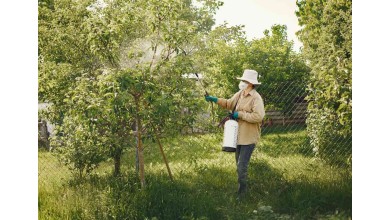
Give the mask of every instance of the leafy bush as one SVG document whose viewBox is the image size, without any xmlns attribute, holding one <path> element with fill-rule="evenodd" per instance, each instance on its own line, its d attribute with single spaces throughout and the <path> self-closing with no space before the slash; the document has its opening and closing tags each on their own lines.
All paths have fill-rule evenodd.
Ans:
<svg viewBox="0 0 390 220">
<path fill-rule="evenodd" d="M 310 103 L 308 109 L 309 116 L 307 122 L 312 145 L 314 150 L 318 151 L 321 158 L 327 158 L 339 154 L 345 163 L 351 158 L 352 118 L 352 1 L 346 0 L 337 1 L 303 0 L 297 1 L 298 9 L 297 14 L 299 22 L 303 29 L 298 32 L 299 36 L 304 46 L 303 51 L 304 55 L 309 61 L 309 65 L 312 69 L 309 80 L 308 91 L 308 100 Z"/>
<path fill-rule="evenodd" d="M 350 161 L 352 153 L 352 140 L 351 136 L 347 136 L 341 135 L 344 127 L 339 124 L 336 118 L 337 116 L 332 110 L 328 109 L 323 109 L 309 108 L 308 112 L 307 125 L 308 135 L 310 139 L 311 146 L 314 146 L 313 150 L 316 155 L 332 164 L 339 165 L 347 165 Z"/>
<path fill-rule="evenodd" d="M 87 121 L 74 120 L 72 117 L 66 117 L 61 128 L 63 135 L 55 135 L 52 140 L 52 143 L 55 147 L 55 151 L 61 161 L 76 175 L 81 178 L 88 174 L 99 165 L 99 163 L 105 160 L 104 146 L 99 134 L 95 126 Z"/>
</svg>

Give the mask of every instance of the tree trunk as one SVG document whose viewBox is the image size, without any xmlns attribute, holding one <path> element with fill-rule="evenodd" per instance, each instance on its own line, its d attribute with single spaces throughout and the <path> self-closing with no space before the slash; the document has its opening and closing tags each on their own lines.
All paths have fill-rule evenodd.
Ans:
<svg viewBox="0 0 390 220">
<path fill-rule="evenodd" d="M 136 148 L 135 163 L 135 167 L 136 175 L 140 174 L 139 173 L 139 164 L 138 149 L 138 133 L 136 136 Z"/>
<path fill-rule="evenodd" d="M 38 147 L 44 147 L 47 151 L 51 151 L 50 150 L 49 134 L 47 126 L 47 122 L 44 120 L 39 120 L 38 123 Z"/>
<path fill-rule="evenodd" d="M 118 148 L 115 149 L 114 162 L 114 176 L 118 176 L 120 175 L 120 171 L 121 159 L 122 150 Z"/>
<path fill-rule="evenodd" d="M 115 158 L 114 161 L 114 176 L 119 176 L 120 174 L 120 165 L 121 161 L 120 160 L 120 156 L 119 158 Z"/>
<path fill-rule="evenodd" d="M 138 153 L 139 165 L 139 169 L 141 185 L 142 189 L 145 185 L 144 168 L 144 164 L 143 149 L 141 135 L 141 129 L 142 129 L 141 125 L 141 121 L 139 118 L 137 121 L 138 127 L 138 131 L 137 136 L 138 134 L 138 147 L 137 145 Z"/>
<path fill-rule="evenodd" d="M 141 119 L 139 114 L 140 112 L 139 99 L 138 96 L 135 100 L 136 104 L 137 118 L 137 140 L 138 138 L 137 148 L 139 163 L 139 169 L 141 185 L 141 188 L 144 188 L 145 186 L 144 167 L 143 147 L 142 144 L 142 128 Z"/>
<path fill-rule="evenodd" d="M 79 179 L 81 180 L 83 177 L 83 172 L 84 168 L 80 168 L 79 171 Z"/>
<path fill-rule="evenodd" d="M 139 167 L 138 150 L 138 140 L 137 127 L 137 123 L 135 120 L 132 124 L 132 129 L 135 135 L 136 142 L 134 143 L 136 143 L 135 148 L 136 152 L 135 150 L 135 170 L 137 177 L 139 173 Z"/>
</svg>

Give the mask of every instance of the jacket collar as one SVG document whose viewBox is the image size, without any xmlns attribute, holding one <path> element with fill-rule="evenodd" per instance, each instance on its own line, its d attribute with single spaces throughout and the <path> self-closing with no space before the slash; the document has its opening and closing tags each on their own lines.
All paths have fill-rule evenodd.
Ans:
<svg viewBox="0 0 390 220">
<path fill-rule="evenodd" d="M 248 94 L 252 96 L 256 93 L 256 89 L 253 88 Z M 244 96 L 244 94 L 242 91 L 242 96 Z"/>
<path fill-rule="evenodd" d="M 256 93 L 256 89 L 253 88 L 248 94 L 250 94 L 252 96 Z"/>
</svg>

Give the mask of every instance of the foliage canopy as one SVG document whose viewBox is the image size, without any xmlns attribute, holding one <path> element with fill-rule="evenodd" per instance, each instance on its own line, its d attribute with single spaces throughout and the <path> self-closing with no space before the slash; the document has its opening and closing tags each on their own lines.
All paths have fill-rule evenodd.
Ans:
<svg viewBox="0 0 390 220">
<path fill-rule="evenodd" d="M 351 158 L 352 148 L 352 1 L 348 0 L 332 0 L 328 1 L 316 0 L 303 0 L 297 2 L 298 8 L 297 14 L 299 22 L 303 29 L 298 32 L 299 37 L 304 46 L 303 52 L 312 70 L 310 76 L 308 87 L 308 99 L 310 102 L 308 110 L 309 115 L 307 121 L 309 133 L 313 147 L 324 158 L 328 158 L 335 154 L 341 154 L 344 161 Z M 339 140 L 346 143 L 346 145 L 338 145 Z M 343 148 L 339 146 L 348 146 Z"/>
</svg>

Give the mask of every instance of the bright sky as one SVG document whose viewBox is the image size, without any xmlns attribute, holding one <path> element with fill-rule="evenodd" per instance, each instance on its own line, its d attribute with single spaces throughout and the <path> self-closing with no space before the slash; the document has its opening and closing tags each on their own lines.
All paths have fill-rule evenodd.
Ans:
<svg viewBox="0 0 390 220">
<path fill-rule="evenodd" d="M 295 14 L 296 7 L 295 0 L 221 0 L 225 4 L 216 12 L 216 25 L 222 24 L 225 20 L 230 26 L 237 25 L 245 25 L 244 29 L 248 40 L 264 37 L 263 32 L 266 29 L 270 29 L 272 25 L 277 24 L 287 25 L 288 40 L 294 40 L 294 48 L 297 52 L 302 45 L 302 44 L 298 39 L 295 34 L 300 28 L 298 24 L 298 20 Z"/>
</svg>

